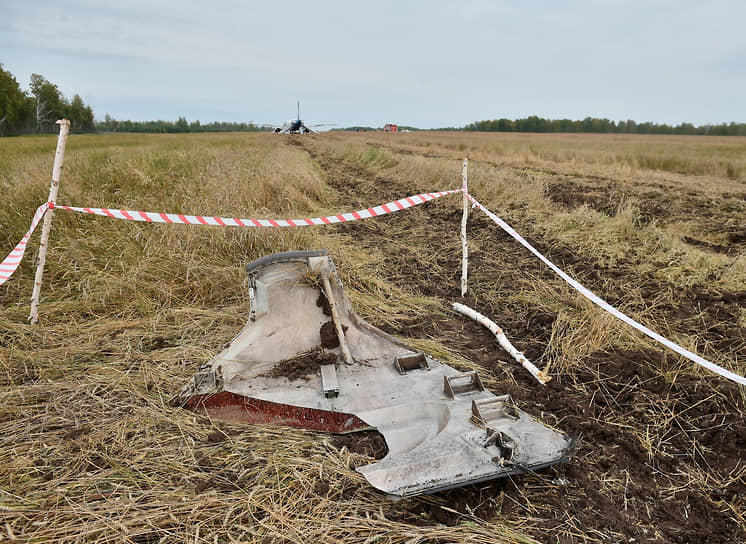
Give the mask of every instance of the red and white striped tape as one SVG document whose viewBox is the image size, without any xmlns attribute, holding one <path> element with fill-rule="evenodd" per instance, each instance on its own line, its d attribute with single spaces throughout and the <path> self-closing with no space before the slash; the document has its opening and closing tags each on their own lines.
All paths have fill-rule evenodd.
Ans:
<svg viewBox="0 0 746 544">
<path fill-rule="evenodd" d="M 530 244 L 507 223 L 480 203 L 471 195 L 467 193 L 467 198 L 507 233 L 532 253 L 575 289 L 592 302 L 615 317 L 623 321 L 644 334 L 686 358 L 728 379 L 742 385 L 746 385 L 746 378 L 707 360 L 660 335 L 631 318 L 602 299 L 564 272 Z"/>
<path fill-rule="evenodd" d="M 46 211 L 55 208 L 78 212 L 111 217 L 126 220 L 157 223 L 184 224 L 215 226 L 254 227 L 292 227 L 336 224 L 385 215 L 416 206 L 450 194 L 463 192 L 462 189 L 451 190 L 414 195 L 366 209 L 329 216 L 300 219 L 248 219 L 210 216 L 203 216 L 102 208 L 79 207 L 56 205 L 50 202 L 44 204 L 37 209 L 30 228 L 16 247 L 0 265 L 0 285 L 4 284 L 20 265 L 28 240 Z"/>
<path fill-rule="evenodd" d="M 20 265 L 29 239 L 46 211 L 56 207 L 67 210 L 128 220 L 157 223 L 188 224 L 214 226 L 255 227 L 283 227 L 325 225 L 354 221 L 392 213 L 425 203 L 446 195 L 465 192 L 466 186 L 460 189 L 414 195 L 374 207 L 337 215 L 303 219 L 244 219 L 209 216 L 201 216 L 100 208 L 87 208 L 67 206 L 56 206 L 50 202 L 43 204 L 36 210 L 30 228 L 21 240 L 0 265 L 0 285 L 4 284 Z M 569 284 L 596 305 L 660 343 L 696 363 L 726 378 L 742 385 L 746 385 L 746 378 L 709 361 L 656 333 L 615 308 L 583 286 L 555 265 L 529 243 L 508 224 L 480 203 L 470 194 L 466 193 L 468 200 L 486 214 L 509 235 L 519 242 Z"/>
<path fill-rule="evenodd" d="M 0 264 L 0 286 L 6 282 L 19 266 L 24 255 L 28 241 L 44 214 L 49 208 L 49 203 L 45 203 L 38 207 L 34 215 L 30 228 L 21 240 L 4 260 Z"/>
<path fill-rule="evenodd" d="M 374 207 L 346 213 L 329 216 L 299 219 L 253 219 L 207 216 L 202 216 L 101 208 L 88 208 L 56 205 L 57 208 L 78 212 L 111 217 L 125 220 L 160 223 L 185 224 L 217 226 L 248 227 L 292 227 L 335 224 L 369 218 L 392 213 L 425 203 L 443 196 L 455 193 L 461 193 L 462 189 L 452 190 L 414 195 Z"/>
</svg>

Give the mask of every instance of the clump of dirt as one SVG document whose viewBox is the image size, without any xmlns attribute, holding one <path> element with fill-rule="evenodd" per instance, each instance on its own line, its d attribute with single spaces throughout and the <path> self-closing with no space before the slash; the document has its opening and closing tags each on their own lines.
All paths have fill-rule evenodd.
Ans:
<svg viewBox="0 0 746 544">
<path fill-rule="evenodd" d="M 320 328 L 321 344 L 324 348 L 328 349 L 332 349 L 338 347 L 340 343 L 337 335 L 335 326 L 333 321 L 331 320 L 324 323 Z"/>
<path fill-rule="evenodd" d="M 329 320 L 320 327 L 321 344 L 323 348 L 329 349 L 333 349 L 339 346 L 340 344 L 335 325 L 333 321 Z M 343 334 L 347 332 L 348 326 L 342 325 Z"/>
<path fill-rule="evenodd" d="M 729 247 L 694 238 L 689 236 L 683 236 L 682 240 L 686 243 L 698 247 L 718 253 L 726 254 L 730 251 Z"/>
<path fill-rule="evenodd" d="M 284 377 L 291 381 L 302 380 L 308 381 L 310 377 L 319 373 L 319 369 L 320 365 L 333 364 L 337 363 L 337 355 L 333 353 L 327 353 L 320 345 L 295 357 L 278 362 L 267 372 L 262 376 L 267 376 L 275 378 Z"/>
<path fill-rule="evenodd" d="M 331 316 L 331 308 L 328 300 L 323 292 L 324 291 L 320 291 L 316 303 L 316 305 L 322 309 L 324 315 Z"/>
<path fill-rule="evenodd" d="M 384 437 L 381 433 L 375 430 L 363 431 L 333 436 L 331 442 L 337 448 L 346 447 L 350 452 L 371 457 L 377 460 L 383 459 L 387 455 L 389 450 Z"/>
<path fill-rule="evenodd" d="M 227 435 L 223 432 L 219 430 L 216 430 L 209 433 L 206 438 L 206 442 L 210 444 L 214 444 L 222 442 L 227 439 Z"/>
<path fill-rule="evenodd" d="M 729 243 L 734 244 L 740 244 L 746 242 L 746 229 L 739 229 L 741 230 L 736 230 L 728 233 L 727 238 Z"/>
<path fill-rule="evenodd" d="M 624 195 L 619 189 L 616 183 L 610 182 L 591 186 L 568 180 L 557 183 L 546 184 L 545 195 L 552 201 L 568 209 L 576 208 L 584 204 L 593 209 L 611 217 L 617 214 L 620 203 L 624 200 Z"/>
</svg>

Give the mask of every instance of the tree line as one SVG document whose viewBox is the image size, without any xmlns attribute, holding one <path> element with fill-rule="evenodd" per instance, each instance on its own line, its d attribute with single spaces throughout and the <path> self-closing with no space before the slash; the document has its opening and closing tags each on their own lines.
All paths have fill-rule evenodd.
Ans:
<svg viewBox="0 0 746 544">
<path fill-rule="evenodd" d="M 272 131 L 273 127 L 266 127 L 244 122 L 220 122 L 202 123 L 198 120 L 190 122 L 184 117 L 179 117 L 176 122 L 160 120 L 146 121 L 116 120 L 107 113 L 103 122 L 96 122 L 96 130 L 107 132 L 166 133 L 209 132 L 245 132 Z"/>
<path fill-rule="evenodd" d="M 158 133 L 213 132 L 239 131 L 243 132 L 270 131 L 274 128 L 251 123 L 221 122 L 202 123 L 198 120 L 190 122 L 183 116 L 176 121 L 119 121 L 106 114 L 104 121 L 95 121 L 92 108 L 76 93 L 70 101 L 64 97 L 57 86 L 38 74 L 32 74 L 30 80 L 30 93 L 23 90 L 11 73 L 5 70 L 0 62 L 0 137 L 28 133 L 52 133 L 57 131 L 56 120 L 63 118 L 71 120 L 71 132 L 135 132 Z M 586 117 L 582 120 L 558 119 L 547 119 L 535 116 L 514 120 L 503 118 L 499 119 L 476 121 L 463 127 L 449 127 L 436 130 L 450 130 L 502 132 L 662 134 L 734 136 L 746 136 L 746 123 L 707 124 L 699 126 L 688 123 L 672 125 L 647 122 L 639 123 L 632 120 L 615 121 L 603 118 Z M 349 127 L 345 130 L 365 129 L 376 130 L 371 127 Z M 417 130 L 417 127 L 399 126 L 400 130 Z"/>
<path fill-rule="evenodd" d="M 66 117 L 71 123 L 71 131 L 80 132 L 88 132 L 95 131 L 94 115 L 92 110 L 77 93 L 69 100 L 63 96 L 58 87 L 39 74 L 32 74 L 30 81 L 30 93 L 23 90 L 10 72 L 3 69 L 0 63 L 0 136 L 28 133 L 51 133 L 57 131 L 56 120 Z"/>
<path fill-rule="evenodd" d="M 724 123 L 716 125 L 709 124 L 698 126 L 688 123 L 683 123 L 676 125 L 660 124 L 648 122 L 638 123 L 632 120 L 618 121 L 588 117 L 582 120 L 559 119 L 555 120 L 542 118 L 537 116 L 530 116 L 526 118 L 513 120 L 503 118 L 499 119 L 478 121 L 467 125 L 459 130 L 472 131 L 506 132 L 567 133 L 609 133 L 632 134 L 667 134 L 690 135 L 741 136 L 746 136 L 746 123 Z"/>
</svg>

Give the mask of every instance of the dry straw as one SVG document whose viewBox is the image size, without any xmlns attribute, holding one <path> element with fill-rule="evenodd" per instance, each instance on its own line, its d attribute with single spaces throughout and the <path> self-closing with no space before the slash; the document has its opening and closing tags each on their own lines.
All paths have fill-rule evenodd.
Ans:
<svg viewBox="0 0 746 544">
<path fill-rule="evenodd" d="M 407 213 L 333 228 L 262 231 L 137 224 L 59 213 L 51 232 L 39 326 L 26 324 L 33 271 L 30 257 L 0 294 L 0 539 L 31 542 L 421 542 L 598 542 L 696 537 L 697 524 L 676 521 L 684 502 L 690 521 L 705 511 L 732 542 L 744 535 L 744 466 L 720 455 L 728 448 L 717 436 L 739 437 L 734 421 L 744 421 L 744 397 L 669 357 L 632 361 L 640 374 L 614 375 L 609 360 L 614 353 L 656 354 L 655 349 L 579 298 L 476 215 L 470 219 L 470 285 L 466 303 L 500 320 L 519 349 L 538 363 L 552 362 L 553 381 L 543 390 L 496 360 L 505 358 L 488 332 L 449 311 L 448 303 L 458 296 L 459 205 L 443 199 Z M 683 277 L 706 277 L 723 298 L 746 279 L 738 242 L 713 258 L 706 248 L 685 243 L 685 236 L 719 242 L 694 233 L 704 219 L 683 214 L 653 224 L 645 191 L 686 182 L 687 176 L 638 164 L 634 179 L 626 157 L 639 157 L 638 144 L 588 140 L 586 148 L 566 139 L 491 138 L 472 135 L 326 135 L 311 139 L 279 139 L 273 135 L 79 135 L 69 141 L 59 202 L 245 217 L 307 216 L 336 212 L 342 202 L 363 206 L 418 191 L 450 188 L 459 180 L 460 157 L 471 155 L 469 187 L 512 223 L 524 225 L 539 247 L 620 307 L 719 362 L 735 359 L 744 371 L 746 315 L 730 315 L 738 303 L 691 305 L 692 292 L 670 288 Z M 461 369 L 479 369 L 485 384 L 495 392 L 509 392 L 524 408 L 566 430 L 581 429 L 581 447 L 572 463 L 540 474 L 394 503 L 374 491 L 353 468 L 373 460 L 368 454 L 327 435 L 281 428 L 229 425 L 168 405 L 173 394 L 242 327 L 249 312 L 243 265 L 276 250 L 329 248 L 357 312 L 373 323 Z M 0 146 L 0 245 L 11 248 L 27 229 L 29 214 L 45 197 L 53 138 L 19 138 Z M 719 159 L 695 151 L 690 169 L 706 171 L 691 182 L 720 199 L 706 219 L 727 229 L 727 219 L 745 215 L 726 175 L 718 189 Z M 556 197 L 558 185 L 571 181 L 604 195 L 569 205 Z M 618 216 L 598 210 L 625 188 L 627 178 L 634 180 L 627 201 L 639 211 Z M 585 261 L 606 267 L 595 277 Z M 646 499 L 637 492 L 644 486 L 658 495 Z M 662 504 L 670 517 L 654 518 Z M 684 206 L 685 194 L 668 207 Z"/>
</svg>

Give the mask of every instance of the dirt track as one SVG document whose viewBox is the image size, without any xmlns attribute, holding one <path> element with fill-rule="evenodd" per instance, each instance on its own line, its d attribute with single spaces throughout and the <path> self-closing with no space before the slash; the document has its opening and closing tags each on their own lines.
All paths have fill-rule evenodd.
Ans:
<svg viewBox="0 0 746 544">
<path fill-rule="evenodd" d="M 684 377 L 672 384 L 664 382 L 656 371 L 669 363 L 664 349 L 592 353 L 585 368 L 560 374 L 544 389 L 518 367 L 500 362 L 511 360 L 485 329 L 454 314 L 435 319 L 417 314 L 393 327 L 381 325 L 388 332 L 401 336 L 440 338 L 498 382 L 496 393 L 510 393 L 520 406 L 566 432 L 579 434 L 580 446 L 572 462 L 542 472 L 446 492 L 450 509 L 409 500 L 401 510 L 401 521 L 422 524 L 422 509 L 428 510 L 433 522 L 455 524 L 473 514 L 482 519 L 499 518 L 521 524 L 533 537 L 546 542 L 576 542 L 587 538 L 614 541 L 697 543 L 746 542 L 746 529 L 733 518 L 731 508 L 742 513 L 746 507 L 746 486 L 742 477 L 746 435 L 744 398 L 738 387 L 722 379 L 703 381 Z M 459 251 L 455 228 L 461 213 L 454 205 L 437 203 L 412 210 L 407 218 L 392 215 L 386 228 L 371 220 L 339 227 L 362 247 L 385 247 L 389 260 L 380 269 L 388 281 L 440 301 L 445 309 L 458 297 Z M 508 294 L 521 289 L 521 282 L 531 277 L 550 279 L 553 274 L 483 217 L 475 214 L 470 218 L 469 235 L 479 249 L 472 256 L 471 291 L 465 302 L 498 320 L 533 361 L 543 356 L 558 314 L 525 306 L 492 307 L 481 290 L 487 288 Z M 347 206 L 361 206 L 429 189 L 385 179 L 361 166 L 332 154 L 321 144 L 293 138 L 289 143 L 306 149 Z M 695 318 L 717 324 L 704 333 L 721 349 L 742 354 L 746 345 L 745 332 L 737 327 L 737 314 L 746 299 L 746 293 L 689 291 L 682 294 L 700 301 L 701 315 L 682 309 L 673 297 L 660 309 L 675 326 L 687 330 Z M 678 290 L 635 274 L 622 264 L 612 269 L 577 257 L 552 240 L 532 239 L 533 243 L 563 267 L 568 266 L 590 289 L 601 288 L 607 293 L 621 292 L 632 283 L 651 295 Z M 569 205 L 584 202 L 603 208 L 613 201 L 605 191 L 615 190 L 608 182 L 591 190 L 572 180 L 563 182 L 567 198 L 557 197 L 559 204 Z M 430 228 L 420 229 L 404 243 L 391 238 L 388 228 L 425 219 Z M 692 473 L 706 474 L 701 487 L 689 478 Z M 666 213 L 676 214 L 676 208 L 668 207 Z M 414 243 L 416 251 L 406 249 Z"/>
</svg>

